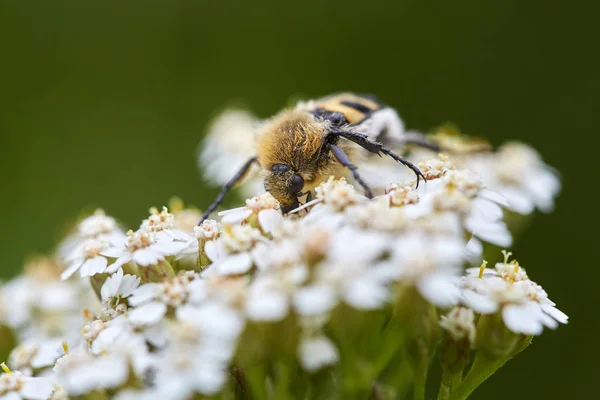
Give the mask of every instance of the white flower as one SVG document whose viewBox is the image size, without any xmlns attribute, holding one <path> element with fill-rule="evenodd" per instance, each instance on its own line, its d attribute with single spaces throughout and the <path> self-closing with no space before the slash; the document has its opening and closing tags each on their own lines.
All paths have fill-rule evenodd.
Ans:
<svg viewBox="0 0 600 400">
<path fill-rule="evenodd" d="M 218 239 L 206 242 L 204 250 L 207 256 L 213 263 L 205 274 L 215 273 L 219 275 L 228 275 L 243 274 L 249 271 L 253 265 L 252 250 L 257 244 L 266 240 L 258 229 L 254 228 L 249 225 L 228 225 L 224 231 Z"/>
<path fill-rule="evenodd" d="M 328 180 L 315 188 L 316 198 L 321 201 L 332 210 L 338 212 L 352 205 L 363 202 L 367 199 L 358 193 L 352 185 L 348 184 L 344 178 L 337 180 L 330 176 Z"/>
<path fill-rule="evenodd" d="M 155 380 L 152 390 L 152 395 L 146 398 L 151 399 L 157 398 L 171 400 L 177 400 L 192 397 L 195 392 L 209 395 L 217 393 L 226 381 L 228 373 L 228 364 L 234 349 L 230 343 L 211 340 L 204 337 L 197 328 L 188 324 L 175 324 L 169 333 L 171 345 L 168 349 L 157 354 L 158 358 L 156 365 L 156 376 L 160 378 Z M 138 399 L 137 395 L 131 399 Z"/>
<path fill-rule="evenodd" d="M 140 282 L 140 278 L 129 274 L 124 275 L 122 268 L 118 268 L 120 269 L 114 274 L 108 277 L 101 288 L 101 297 L 103 302 L 108 304 L 114 299 L 120 299 L 129 297 L 137 288 Z"/>
<path fill-rule="evenodd" d="M 150 208 L 150 217 L 143 221 L 140 227 L 140 231 L 153 232 L 157 234 L 159 240 L 163 239 L 184 240 L 184 241 L 190 239 L 185 232 L 180 230 L 175 227 L 175 216 L 168 211 L 167 207 L 164 207 L 160 213 L 156 208 Z"/>
<path fill-rule="evenodd" d="M 214 220 L 204 220 L 199 226 L 194 226 L 194 234 L 197 239 L 204 240 L 212 240 L 216 239 L 219 235 L 220 231 L 220 226 L 218 222 Z"/>
<path fill-rule="evenodd" d="M 119 387 L 126 382 L 129 375 L 129 370 L 126 358 L 115 355 L 109 355 L 96 357 L 82 350 L 69 353 L 57 360 L 54 369 L 57 379 L 61 386 L 71 395 L 76 396 L 83 395 L 92 391 Z"/>
<path fill-rule="evenodd" d="M 84 241 L 73 249 L 65 258 L 65 262 L 69 264 L 68 268 L 60 275 L 62 280 L 68 279 L 75 271 L 80 270 L 81 277 L 92 276 L 99 273 L 103 273 L 106 269 L 108 262 L 107 257 L 102 254 L 103 252 L 111 247 L 111 243 L 99 239 L 91 238 Z"/>
<path fill-rule="evenodd" d="M 127 263 L 132 261 L 141 266 L 146 266 L 155 265 L 162 261 L 169 256 L 174 256 L 178 254 L 188 246 L 187 242 L 175 240 L 169 234 L 158 235 L 165 232 L 150 232 L 143 230 L 139 230 L 135 232 L 129 231 L 124 248 L 114 248 L 103 251 L 103 255 L 118 259 L 105 270 L 111 274 Z"/>
<path fill-rule="evenodd" d="M 567 324 L 568 320 L 567 316 L 555 307 L 555 303 L 550 300 L 542 287 L 527 278 L 526 274 L 519 274 L 517 270 L 521 267 L 516 262 L 512 263 L 513 272 L 507 275 L 506 262 L 494 272 L 484 269 L 485 263 L 481 267 L 479 275 L 474 276 L 472 272 L 463 278 L 462 283 L 463 290 L 462 301 L 465 305 L 482 314 L 491 314 L 497 312 L 501 312 L 505 324 L 512 332 L 530 335 L 538 335 L 542 333 L 544 327 L 555 329 L 559 323 Z"/>
<path fill-rule="evenodd" d="M 529 214 L 536 208 L 544 212 L 552 211 L 554 204 L 554 199 L 560 191 L 560 181 L 555 171 L 544 163 L 538 153 L 532 148 L 524 144 L 512 142 L 500 147 L 497 152 L 476 157 L 468 161 L 473 169 L 482 175 L 486 180 L 488 187 L 506 198 L 513 210 L 521 214 Z"/>
<path fill-rule="evenodd" d="M 448 307 L 456 304 L 460 295 L 458 285 L 460 265 L 464 260 L 464 241 L 457 237 L 436 235 L 434 236 L 416 232 L 403 235 L 395 242 L 391 262 L 385 264 L 381 271 L 386 271 L 392 278 L 405 285 L 414 285 L 422 296 L 433 304 L 442 307 Z"/>
<path fill-rule="evenodd" d="M 0 399 L 5 400 L 45 400 L 49 399 L 53 391 L 53 385 L 51 380 L 46 378 L 33 377 L 29 377 L 18 371 L 11 371 L 2 363 L 2 369 L 6 372 L 0 375 Z"/>
<path fill-rule="evenodd" d="M 440 154 L 439 157 L 420 161 L 417 166 L 426 178 L 428 180 L 433 180 L 441 177 L 449 171 L 457 170 L 455 166 L 449 159 L 446 155 Z"/>
<path fill-rule="evenodd" d="M 298 350 L 298 357 L 303 368 L 308 371 L 312 372 L 337 363 L 339 359 L 339 354 L 337 349 L 331 340 L 324 336 L 318 336 L 314 337 L 306 337 L 301 340 Z"/>
<path fill-rule="evenodd" d="M 198 274 L 189 271 L 184 274 L 180 275 L 162 283 L 150 283 L 142 285 L 134 291 L 128 301 L 133 308 L 129 312 L 128 317 L 130 322 L 135 325 L 153 325 L 159 322 L 167 312 L 168 307 L 178 307 L 186 303 L 189 295 L 189 283 L 196 279 L 199 279 Z"/>
<path fill-rule="evenodd" d="M 23 371 L 29 371 L 50 366 L 61 356 L 59 350 L 62 340 L 60 339 L 33 339 L 33 338 L 23 342 L 12 350 L 9 357 L 9 365 L 16 369 Z"/>
<path fill-rule="evenodd" d="M 105 215 L 104 210 L 97 209 L 94 214 L 82 220 L 78 225 L 76 233 L 64 240 L 59 249 L 59 256 L 64 259 L 68 257 L 73 253 L 74 249 L 81 247 L 86 240 L 91 239 L 96 239 L 102 242 L 108 243 L 111 247 L 120 245 L 125 238 L 124 233 L 113 218 Z"/>
<path fill-rule="evenodd" d="M 198 328 L 202 334 L 211 339 L 217 340 L 230 341 L 237 339 L 244 326 L 244 321 L 240 313 L 228 306 L 220 302 L 214 301 L 207 301 L 198 306 L 187 305 L 178 308 L 176 312 L 177 319 Z"/>
<path fill-rule="evenodd" d="M 206 179 L 220 186 L 228 182 L 246 161 L 255 155 L 255 126 L 259 122 L 253 115 L 246 111 L 240 110 L 226 110 L 213 120 L 201 148 L 198 160 L 198 167 Z M 242 193 L 247 196 L 253 196 L 263 190 L 259 176 L 257 168 L 244 179 L 240 186 Z"/>
<path fill-rule="evenodd" d="M 245 201 L 247 206 L 220 212 L 219 215 L 223 217 L 221 221 L 224 224 L 238 224 L 248 220 L 252 215 L 256 216 L 261 228 L 265 232 L 271 232 L 279 226 L 283 221 L 283 217 L 280 212 L 280 208 L 279 204 L 269 192 Z"/>
<path fill-rule="evenodd" d="M 440 320 L 440 326 L 450 334 L 452 338 L 456 341 L 467 339 L 472 346 L 475 342 L 475 335 L 476 331 L 475 324 L 475 315 L 472 309 L 461 307 L 456 307 L 447 314 L 442 316 Z"/>
</svg>

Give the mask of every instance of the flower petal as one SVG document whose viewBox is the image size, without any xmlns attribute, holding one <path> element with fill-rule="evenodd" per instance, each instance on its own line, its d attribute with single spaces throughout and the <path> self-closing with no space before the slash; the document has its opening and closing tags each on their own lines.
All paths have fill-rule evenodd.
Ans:
<svg viewBox="0 0 600 400">
<path fill-rule="evenodd" d="M 543 326 L 540 320 L 539 316 L 541 312 L 540 306 L 529 301 L 529 303 L 514 305 L 508 305 L 503 308 L 502 311 L 503 320 L 507 328 L 516 333 L 520 333 L 528 335 L 537 335 L 541 334 L 543 330 Z"/>
<path fill-rule="evenodd" d="M 332 309 L 337 304 L 337 299 L 334 291 L 331 287 L 324 285 L 314 285 L 303 287 L 297 290 L 294 296 L 293 301 L 296 311 L 303 316 L 311 316 L 324 314 Z"/>
<path fill-rule="evenodd" d="M 106 269 L 107 265 L 107 261 L 105 257 L 100 256 L 96 256 L 96 257 L 89 259 L 83 263 L 80 269 L 80 273 L 81 277 L 93 276 L 98 273 L 103 273 Z"/>
<path fill-rule="evenodd" d="M 164 315 L 166 314 L 167 308 L 166 304 L 156 301 L 151 302 L 143 305 L 130 311 L 128 315 L 129 321 L 134 325 L 152 325 L 156 323 L 161 320 Z"/>
<path fill-rule="evenodd" d="M 298 357 L 303 368 L 309 372 L 316 371 L 330 365 L 337 363 L 339 359 L 339 353 L 333 342 L 325 336 L 319 336 L 312 338 L 304 338 L 299 345 L 298 352 Z"/>
<path fill-rule="evenodd" d="M 258 220 L 263 231 L 269 233 L 273 232 L 276 228 L 284 222 L 284 219 L 282 215 L 279 211 L 272 209 L 267 209 L 265 210 L 261 210 L 258 214 Z"/>
<path fill-rule="evenodd" d="M 243 253 L 233 254 L 225 257 L 216 262 L 214 266 L 218 273 L 222 275 L 229 275 L 242 274 L 248 272 L 252 266 L 252 259 L 250 254 L 246 252 L 241 252 Z"/>
</svg>

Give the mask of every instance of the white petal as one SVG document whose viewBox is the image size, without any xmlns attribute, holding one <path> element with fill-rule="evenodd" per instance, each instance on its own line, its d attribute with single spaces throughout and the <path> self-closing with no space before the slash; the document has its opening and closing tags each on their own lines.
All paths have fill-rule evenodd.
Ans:
<svg viewBox="0 0 600 400">
<path fill-rule="evenodd" d="M 204 246 L 204 251 L 206 255 L 213 263 L 224 256 L 224 252 L 222 244 L 222 240 L 218 239 L 217 240 L 207 241 Z"/>
<path fill-rule="evenodd" d="M 361 278 L 354 279 L 346 283 L 343 294 L 345 302 L 355 308 L 369 310 L 381 307 L 386 301 L 388 296 L 388 292 L 386 288 L 378 282 L 372 279 L 363 277 Z"/>
<path fill-rule="evenodd" d="M 236 254 L 230 255 L 223 258 L 216 262 L 214 266 L 219 274 L 223 275 L 238 274 L 242 274 L 248 272 L 252 266 L 252 259 L 249 253 L 245 252 Z"/>
<path fill-rule="evenodd" d="M 246 313 L 250 319 L 258 321 L 278 321 L 283 319 L 287 315 L 288 309 L 288 300 L 286 295 L 280 292 L 260 290 L 251 291 L 246 301 Z"/>
<path fill-rule="evenodd" d="M 516 333 L 520 333 L 530 335 L 537 335 L 541 334 L 543 330 L 543 326 L 538 318 L 541 312 L 539 305 L 530 302 L 525 304 L 513 305 L 508 305 L 503 308 L 502 311 L 503 320 L 508 329 Z"/>
<path fill-rule="evenodd" d="M 510 204 L 507 198 L 496 192 L 488 189 L 482 189 L 480 193 L 480 196 L 497 204 L 505 208 L 510 208 Z"/>
<path fill-rule="evenodd" d="M 420 280 L 419 280 L 417 284 L 419 291 L 423 297 L 435 305 L 444 308 L 450 307 L 456 304 L 460 297 L 460 290 L 457 284 L 457 279 L 452 276 L 450 276 L 439 274 L 432 274 Z"/>
<path fill-rule="evenodd" d="M 212 395 L 219 392 L 226 381 L 228 375 L 225 368 L 211 363 L 203 363 L 194 369 L 194 384 L 199 392 L 208 395 Z"/>
<path fill-rule="evenodd" d="M 282 223 L 283 223 L 284 219 L 282 215 L 279 211 L 272 209 L 267 209 L 265 210 L 261 210 L 258 214 L 258 220 L 263 231 L 270 233 L 275 229 Z"/>
<path fill-rule="evenodd" d="M 123 277 L 123 272 L 122 268 L 118 268 L 120 269 L 114 274 L 108 277 L 102 286 L 101 291 L 101 297 L 103 302 L 108 302 L 110 298 L 116 296 L 117 292 L 118 292 L 119 286 Z"/>
<path fill-rule="evenodd" d="M 79 261 L 72 264 L 66 269 L 62 272 L 60 276 L 62 280 L 65 280 L 72 276 L 75 271 L 81 267 L 82 263 L 82 262 Z"/>
<path fill-rule="evenodd" d="M 332 309 L 337 304 L 337 299 L 334 291 L 331 287 L 324 285 L 313 285 L 299 288 L 294 295 L 293 301 L 296 311 L 303 316 L 311 316 L 324 314 Z"/>
<path fill-rule="evenodd" d="M 102 273 L 106 270 L 107 264 L 107 259 L 101 256 L 96 256 L 96 257 L 89 259 L 83 263 L 80 269 L 80 273 L 81 277 L 93 276 L 98 273 Z"/>
<path fill-rule="evenodd" d="M 128 263 L 132 260 L 132 257 L 130 253 L 126 253 L 120 257 L 112 264 L 107 267 L 105 272 L 111 274 L 118 270 L 120 268 L 124 265 Z"/>
<path fill-rule="evenodd" d="M 28 378 L 25 382 L 20 392 L 25 399 L 38 400 L 45 400 L 49 399 L 54 390 L 54 386 L 51 380 L 46 378 Z"/>
<path fill-rule="evenodd" d="M 187 247 L 187 243 L 182 241 L 174 241 L 170 242 L 165 242 L 157 243 L 150 246 L 155 251 L 164 256 L 176 255 L 183 251 Z"/>
<path fill-rule="evenodd" d="M 101 252 L 101 255 L 112 258 L 118 258 L 122 256 L 125 251 L 125 249 L 121 247 L 112 247 Z"/>
<path fill-rule="evenodd" d="M 563 324 L 567 324 L 568 322 L 568 316 L 564 313 L 553 306 L 549 304 L 545 304 L 541 305 L 542 310 L 553 318 L 557 321 Z"/>
<path fill-rule="evenodd" d="M 304 338 L 299 345 L 298 352 L 298 356 L 301 364 L 306 371 L 316 371 L 324 367 L 337 363 L 339 359 L 339 353 L 333 342 L 325 336 L 320 336 L 313 338 Z"/>
<path fill-rule="evenodd" d="M 551 329 L 557 329 L 559 325 L 559 323 L 554 319 L 547 314 L 545 313 L 541 313 L 540 315 L 543 325 Z"/>
<path fill-rule="evenodd" d="M 387 237 L 381 234 L 366 232 L 361 230 L 348 228 L 340 231 L 335 235 L 329 253 L 329 258 L 333 260 L 342 262 L 346 261 L 351 262 L 368 262 L 372 261 L 378 257 L 385 251 L 388 246 L 388 242 Z"/>
<path fill-rule="evenodd" d="M 58 350 L 61 345 L 62 340 L 49 340 L 40 345 L 37 352 L 35 356 L 30 363 L 33 368 L 41 368 L 53 365 L 58 358 L 62 355 Z"/>
<path fill-rule="evenodd" d="M 136 276 L 127 274 L 128 275 L 124 275 L 119 286 L 117 294 L 123 298 L 129 297 L 138 287 L 140 282 L 140 278 Z"/>
<path fill-rule="evenodd" d="M 133 261 L 141 266 L 145 266 L 154 265 L 158 263 L 163 257 L 161 254 L 154 250 L 150 247 L 139 249 L 133 252 Z"/>
<path fill-rule="evenodd" d="M 553 172 L 543 169 L 535 173 L 531 178 L 526 180 L 524 184 L 538 209 L 546 213 L 551 212 L 554 207 L 554 196 L 560 191 L 560 180 Z"/>
<path fill-rule="evenodd" d="M 481 241 L 474 237 L 472 237 L 468 242 L 465 248 L 465 250 L 470 260 L 476 258 L 480 257 L 483 253 L 483 245 Z"/>
<path fill-rule="evenodd" d="M 493 202 L 486 199 L 480 198 L 476 198 L 472 203 L 472 208 L 471 213 L 478 216 L 483 219 L 489 221 L 495 221 L 499 220 L 503 218 L 503 212 L 500 206 Z"/>
<path fill-rule="evenodd" d="M 162 289 L 162 285 L 157 283 L 148 283 L 141 286 L 134 291 L 131 296 L 128 300 L 129 305 L 134 307 L 151 300 L 160 294 Z"/>
<path fill-rule="evenodd" d="M 207 298 L 208 294 L 208 285 L 206 279 L 196 279 L 188 284 L 188 294 L 189 292 L 188 301 L 194 304 L 199 304 Z"/>
<path fill-rule="evenodd" d="M 501 194 L 506 197 L 510 205 L 510 209 L 520 214 L 526 215 L 531 213 L 534 209 L 534 205 L 530 198 L 522 191 L 516 188 L 510 187 L 502 187 Z"/>
<path fill-rule="evenodd" d="M 128 317 L 130 322 L 135 325 L 152 325 L 160 321 L 165 314 L 167 310 L 167 306 L 163 303 L 156 301 L 151 302 L 143 305 L 130 311 Z"/>
<path fill-rule="evenodd" d="M 484 295 L 479 294 L 469 290 L 465 290 L 462 294 L 461 302 L 470 308 L 477 312 L 484 314 L 490 314 L 496 312 L 498 309 L 498 304 L 488 297 Z"/>
<path fill-rule="evenodd" d="M 244 322 L 240 315 L 229 307 L 214 302 L 210 302 L 198 307 L 187 305 L 177 308 L 176 313 L 177 318 L 181 321 L 190 324 L 199 328 L 207 335 L 216 338 L 221 338 L 229 340 L 234 339 L 240 334 L 244 326 Z"/>
<path fill-rule="evenodd" d="M 8 392 L 7 394 L 3 395 L 0 396 L 0 400 L 22 400 L 23 398 L 16 392 Z"/>
<path fill-rule="evenodd" d="M 229 210 L 232 212 L 228 212 L 222 217 L 221 222 L 224 224 L 239 224 L 251 215 L 253 211 L 246 207 L 242 207 L 234 210 Z"/>
</svg>

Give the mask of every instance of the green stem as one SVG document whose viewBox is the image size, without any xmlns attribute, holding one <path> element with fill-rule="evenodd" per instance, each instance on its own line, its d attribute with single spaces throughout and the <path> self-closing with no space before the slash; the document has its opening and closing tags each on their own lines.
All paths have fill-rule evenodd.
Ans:
<svg viewBox="0 0 600 400">
<path fill-rule="evenodd" d="M 509 360 L 512 356 L 504 357 L 489 357 L 482 353 L 476 355 L 472 367 L 462 383 L 453 391 L 450 397 L 451 400 L 462 400 L 467 399 L 470 394 L 480 385 L 492 375 Z"/>
<path fill-rule="evenodd" d="M 409 362 L 413 373 L 413 400 L 425 400 L 425 392 L 429 363 L 429 351 L 427 343 L 423 340 L 416 338 L 416 339 L 408 343 L 407 353 Z"/>
<path fill-rule="evenodd" d="M 451 395 L 452 390 L 457 388 L 460 384 L 462 380 L 462 371 L 457 373 L 453 374 L 449 371 L 445 371 L 443 372 L 437 399 L 440 400 L 449 400 Z"/>
<path fill-rule="evenodd" d="M 452 389 L 456 389 L 462 382 L 463 377 L 462 372 L 455 374 L 452 376 L 451 385 Z"/>
</svg>

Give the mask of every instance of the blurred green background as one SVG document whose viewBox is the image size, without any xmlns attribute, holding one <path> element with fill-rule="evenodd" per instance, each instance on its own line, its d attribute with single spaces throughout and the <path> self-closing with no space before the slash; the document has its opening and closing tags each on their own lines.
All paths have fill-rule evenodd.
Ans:
<svg viewBox="0 0 600 400">
<path fill-rule="evenodd" d="M 597 201 L 587 189 L 596 182 L 597 148 L 599 69 L 597 18 L 599 8 L 590 2 L 526 1 L 349 1 L 256 2 L 171 0 L 167 1 L 1 1 L 0 6 L 0 102 L 1 232 L 2 276 L 14 275 L 28 252 L 51 250 L 66 222 L 84 209 L 99 205 L 131 227 L 136 226 L 152 205 L 164 205 L 172 194 L 205 207 L 217 191 L 202 185 L 196 168 L 195 151 L 209 118 L 231 102 L 245 104 L 262 117 L 274 113 L 294 95 L 321 96 L 341 89 L 373 93 L 398 109 L 410 128 L 426 130 L 449 120 L 458 123 L 464 132 L 486 136 L 496 143 L 515 138 L 531 144 L 562 173 L 564 187 L 554 214 L 537 216 L 514 248 L 519 261 L 571 318 L 570 325 L 544 335 L 473 395 L 473 399 L 593 398 L 598 377 L 598 263 L 591 255 L 598 238 Z"/>
</svg>

